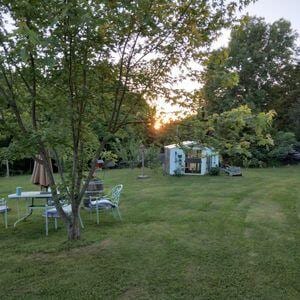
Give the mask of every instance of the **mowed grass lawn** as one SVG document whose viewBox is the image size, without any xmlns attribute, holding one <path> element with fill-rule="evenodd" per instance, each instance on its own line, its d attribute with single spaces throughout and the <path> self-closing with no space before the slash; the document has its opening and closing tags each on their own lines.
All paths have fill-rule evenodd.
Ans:
<svg viewBox="0 0 300 300">
<path fill-rule="evenodd" d="M 88 212 L 82 211 L 85 228 L 82 233 L 82 240 L 72 244 L 66 241 L 66 234 L 61 222 L 59 230 L 55 231 L 52 225 L 48 237 L 44 234 L 44 220 L 39 211 L 35 211 L 32 217 L 13 228 L 12 224 L 16 217 L 15 201 L 10 200 L 9 229 L 0 226 L 0 299 L 38 299 L 42 298 L 61 299 L 256 299 L 300 299 L 300 167 L 282 167 L 284 168 L 244 170 L 244 177 L 235 178 L 224 176 L 214 177 L 204 176 L 176 177 L 164 176 L 158 171 L 147 171 L 151 178 L 144 180 L 136 180 L 139 170 L 113 170 L 105 172 L 105 185 L 107 189 L 118 183 L 125 184 L 120 206 L 124 222 L 117 221 L 108 213 L 101 215 L 101 224 L 97 226 L 95 215 L 90 220 Z M 26 190 L 37 188 L 30 183 L 30 176 L 19 176 L 0 180 L 0 192 L 3 197 L 15 191 L 17 185 Z"/>
</svg>

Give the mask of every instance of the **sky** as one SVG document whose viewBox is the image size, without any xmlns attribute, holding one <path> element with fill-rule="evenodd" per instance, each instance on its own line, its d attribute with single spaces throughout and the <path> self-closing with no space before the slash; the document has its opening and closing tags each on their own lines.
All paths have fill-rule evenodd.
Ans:
<svg viewBox="0 0 300 300">
<path fill-rule="evenodd" d="M 244 15 L 247 13 L 251 16 L 255 15 L 259 17 L 264 17 L 269 24 L 281 18 L 283 18 L 290 21 L 293 29 L 297 31 L 300 35 L 300 0 L 259 0 L 256 2 L 251 4 L 244 9 L 240 14 L 240 16 Z M 158 114 L 162 114 L 161 119 L 162 117 L 163 122 L 173 118 L 176 118 L 174 113 L 181 109 L 180 108 L 169 104 L 162 100 L 158 100 L 157 107 Z M 224 30 L 220 38 L 214 43 L 213 48 L 218 48 L 222 46 L 226 46 L 228 43 L 230 32 L 229 30 Z M 194 83 L 186 80 L 178 87 L 185 88 L 190 91 L 197 87 Z M 300 47 L 300 37 L 298 37 L 298 44 Z M 156 127 L 159 127 L 159 121 L 158 123 Z"/>
</svg>

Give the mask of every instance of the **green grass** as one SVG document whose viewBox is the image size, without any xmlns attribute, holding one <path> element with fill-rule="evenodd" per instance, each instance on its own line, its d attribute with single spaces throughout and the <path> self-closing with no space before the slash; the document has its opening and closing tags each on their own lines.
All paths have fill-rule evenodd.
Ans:
<svg viewBox="0 0 300 300">
<path fill-rule="evenodd" d="M 100 226 L 96 224 L 95 214 L 91 221 L 87 212 L 81 212 L 86 227 L 82 233 L 82 240 L 73 244 L 66 242 L 66 234 L 62 224 L 56 232 L 51 225 L 49 236 L 45 236 L 43 219 L 38 211 L 26 221 L 13 228 L 12 224 L 16 217 L 15 201 L 9 201 L 12 208 L 9 216 L 10 226 L 7 230 L 0 225 L 0 299 L 20 298 L 25 299 L 45 298 L 56 299 L 72 298 L 77 299 L 280 299 L 300 299 L 300 167 L 287 167 L 271 169 L 256 169 L 244 171 L 244 177 L 171 177 L 148 171 L 152 178 L 137 181 L 138 170 L 112 170 L 105 174 L 105 187 L 109 188 L 118 183 L 124 183 L 124 192 L 121 199 L 122 222 L 117 221 L 109 214 L 102 214 Z M 15 191 L 16 185 L 30 191 L 35 187 L 30 184 L 30 176 L 19 176 L 8 179 L 0 178 L 0 193 L 4 196 Z"/>
</svg>

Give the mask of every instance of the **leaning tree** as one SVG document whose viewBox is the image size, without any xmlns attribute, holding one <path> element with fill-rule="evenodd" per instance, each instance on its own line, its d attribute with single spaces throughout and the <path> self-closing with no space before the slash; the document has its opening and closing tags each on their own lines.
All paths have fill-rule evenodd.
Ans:
<svg viewBox="0 0 300 300">
<path fill-rule="evenodd" d="M 13 137 L 29 155 L 40 153 L 44 164 L 50 178 L 55 204 L 68 230 L 68 238 L 72 240 L 80 238 L 78 215 L 79 207 L 89 181 L 93 175 L 97 159 L 103 150 L 105 143 L 113 138 L 116 133 L 127 124 L 139 121 L 136 109 L 141 98 L 147 99 L 166 92 L 172 78 L 171 74 L 173 66 L 184 65 L 202 58 L 206 47 L 216 38 L 222 28 L 230 25 L 234 17 L 236 10 L 249 3 L 250 0 L 225 1 L 221 0 L 192 0 L 186 1 L 152 0 L 118 1 L 64 0 L 41 1 L 25 0 L 1 0 L 0 4 L 1 16 L 0 49 L 0 85 L 1 113 L 14 116 Z M 49 153 L 53 154 L 58 164 L 62 185 L 68 187 L 67 196 L 72 204 L 72 214 L 67 216 L 60 205 L 56 180 L 51 173 L 49 163 Z"/>
</svg>

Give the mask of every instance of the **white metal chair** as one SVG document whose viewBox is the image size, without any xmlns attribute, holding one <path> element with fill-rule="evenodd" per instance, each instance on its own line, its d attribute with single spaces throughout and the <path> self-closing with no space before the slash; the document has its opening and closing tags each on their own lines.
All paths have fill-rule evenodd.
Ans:
<svg viewBox="0 0 300 300">
<path fill-rule="evenodd" d="M 97 198 L 90 197 L 90 202 L 89 204 L 90 212 L 92 212 L 92 210 L 96 210 L 97 220 L 97 224 L 99 224 L 99 212 L 101 211 L 108 210 L 112 211 L 112 212 L 114 216 L 118 215 L 119 219 L 122 220 L 122 218 L 119 209 L 120 196 L 123 188 L 123 184 L 120 184 L 114 187 L 113 187 L 110 193 L 100 198 L 101 197 Z"/>
<path fill-rule="evenodd" d="M 0 200 L 0 213 L 3 214 L 4 221 L 5 227 L 6 229 L 8 226 L 8 214 L 9 208 L 8 208 L 6 200 L 3 198 L 1 199 Z"/>
<path fill-rule="evenodd" d="M 46 204 L 45 209 L 43 216 L 45 217 L 45 222 L 46 236 L 48 236 L 48 234 L 49 226 L 48 228 L 49 223 L 49 219 L 54 219 L 55 230 L 56 228 L 57 230 L 57 219 L 61 217 L 60 216 L 55 206 L 47 206 Z M 72 207 L 71 204 L 63 204 L 62 202 L 62 207 L 64 211 L 67 215 L 71 215 L 72 211 Z M 84 227 L 79 211 L 79 216 L 78 214 L 80 224 L 83 229 Z"/>
</svg>

